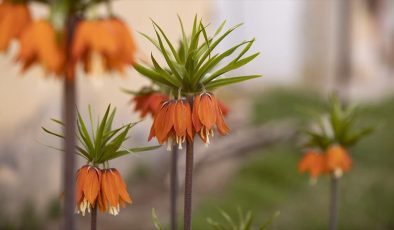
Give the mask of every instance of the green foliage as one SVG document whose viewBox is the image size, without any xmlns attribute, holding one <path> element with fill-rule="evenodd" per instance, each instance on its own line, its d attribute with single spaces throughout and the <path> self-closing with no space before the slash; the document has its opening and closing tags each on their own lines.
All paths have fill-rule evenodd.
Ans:
<svg viewBox="0 0 394 230">
<path fill-rule="evenodd" d="M 171 90 L 174 94 L 179 92 L 184 95 L 198 93 L 205 89 L 210 90 L 223 86 L 259 77 L 262 75 L 235 76 L 223 78 L 219 78 L 227 73 L 239 68 L 247 64 L 257 57 L 260 53 L 255 53 L 245 57 L 255 40 L 244 41 L 234 46 L 222 53 L 213 53 L 215 49 L 228 35 L 242 25 L 240 24 L 230 28 L 222 33 L 225 23 L 222 23 L 212 36 L 209 36 L 206 30 L 207 25 L 203 25 L 202 20 L 198 20 L 196 15 L 194 19 L 193 28 L 190 36 L 187 36 L 181 19 L 179 18 L 180 25 L 182 33 L 182 38 L 180 42 L 180 47 L 176 49 L 160 26 L 152 20 L 156 38 L 149 37 L 148 35 L 142 33 L 160 52 L 165 60 L 166 66 L 164 67 L 159 64 L 153 55 L 151 55 L 152 67 L 146 66 L 142 64 L 136 64 L 135 69 L 140 73 L 151 80 L 156 84 L 163 85 Z M 225 59 L 236 53 L 238 50 L 238 55 L 224 64 Z M 222 67 L 218 68 L 219 64 Z"/>
<path fill-rule="evenodd" d="M 306 132 L 309 137 L 309 140 L 306 145 L 309 147 L 318 147 L 324 150 L 325 149 L 332 144 L 339 144 L 345 147 L 350 147 L 357 143 L 360 139 L 369 134 L 373 131 L 373 128 L 369 126 L 368 127 L 358 128 L 356 126 L 357 116 L 357 112 L 356 107 L 352 106 L 343 106 L 337 97 L 333 96 L 330 101 L 330 104 L 328 112 L 328 117 L 320 116 L 316 119 L 318 128 L 314 130 L 307 130 Z"/>
<path fill-rule="evenodd" d="M 253 212 L 249 211 L 245 214 L 241 208 L 237 208 L 238 215 L 238 219 L 236 220 L 230 216 L 226 211 L 220 210 L 220 213 L 223 218 L 226 222 L 227 223 L 220 223 L 209 218 L 207 220 L 208 224 L 210 225 L 213 230 L 252 230 L 253 228 L 253 223 L 254 217 Z M 277 212 L 265 223 L 260 225 L 256 228 L 254 229 L 260 230 L 264 230 L 268 228 L 271 224 L 274 219 L 279 215 L 279 212 Z"/>
<path fill-rule="evenodd" d="M 164 230 L 163 226 L 162 226 L 158 217 L 156 213 L 156 211 L 153 207 L 152 212 L 152 217 L 155 229 L 158 230 Z"/>
<path fill-rule="evenodd" d="M 206 216 L 221 218 L 215 209 L 219 207 L 230 211 L 230 215 L 236 217 L 236 213 L 231 211 L 237 206 L 246 207 L 256 213 L 256 219 L 263 219 L 278 210 L 282 211 L 280 217 L 274 221 L 272 229 L 308 230 L 327 229 L 328 198 L 330 193 L 329 178 L 322 177 L 312 189 L 304 178 L 295 172 L 297 163 L 299 159 L 298 152 L 294 151 L 298 143 L 294 139 L 270 147 L 258 150 L 250 159 L 244 159 L 240 168 L 222 189 L 216 192 L 212 192 L 195 208 L 193 220 L 193 230 L 206 230 Z M 394 129 L 394 96 L 382 101 L 371 104 L 360 103 L 356 113 L 366 122 L 380 125 L 375 132 L 368 136 L 352 148 L 354 164 L 351 173 L 341 179 L 339 208 L 341 216 L 338 229 L 354 230 L 363 229 L 394 229 L 394 202 L 391 191 L 394 191 L 394 181 L 388 178 L 393 174 L 394 156 L 394 146 L 392 130 Z M 311 117 L 297 109 L 298 105 L 320 112 L 324 111 L 324 102 L 319 95 L 308 91 L 288 90 L 283 90 L 268 91 L 256 98 L 253 116 L 256 122 L 285 121 L 290 117 L 297 121 L 305 121 Z M 278 105 L 287 105 L 286 108 L 278 108 Z"/>
<path fill-rule="evenodd" d="M 118 128 L 113 129 L 112 126 L 116 111 L 116 108 L 111 110 L 111 106 L 109 105 L 102 119 L 99 120 L 96 126 L 94 124 L 91 108 L 89 106 L 89 121 L 91 130 L 89 133 L 87 123 L 83 119 L 80 113 L 78 111 L 77 128 L 78 132 L 77 135 L 79 143 L 76 147 L 78 155 L 86 159 L 90 163 L 94 165 L 103 164 L 108 161 L 128 154 L 152 150 L 161 146 L 154 146 L 130 148 L 123 147 L 122 144 L 129 138 L 128 135 L 130 129 L 138 123 L 129 123 Z M 42 127 L 45 132 L 60 138 L 64 138 L 63 134 L 59 134 Z M 64 127 L 64 123 L 55 119 L 51 120 Z"/>
</svg>

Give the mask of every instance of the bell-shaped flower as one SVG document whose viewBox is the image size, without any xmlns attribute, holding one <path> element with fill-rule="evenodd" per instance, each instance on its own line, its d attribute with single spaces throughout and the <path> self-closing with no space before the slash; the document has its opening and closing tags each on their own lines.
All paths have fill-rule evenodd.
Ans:
<svg viewBox="0 0 394 230">
<path fill-rule="evenodd" d="M 214 128 L 216 127 L 218 131 L 221 135 L 225 135 L 229 133 L 230 130 L 226 124 L 223 117 L 223 113 L 215 96 L 211 93 L 202 93 L 202 94 L 195 96 L 193 106 L 192 119 L 194 128 L 201 138 L 206 144 L 210 144 L 210 137 L 214 135 Z"/>
</svg>

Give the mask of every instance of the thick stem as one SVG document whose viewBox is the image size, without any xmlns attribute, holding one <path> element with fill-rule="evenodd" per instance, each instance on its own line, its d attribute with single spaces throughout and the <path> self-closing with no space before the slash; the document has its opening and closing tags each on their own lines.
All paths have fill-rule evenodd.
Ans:
<svg viewBox="0 0 394 230">
<path fill-rule="evenodd" d="M 97 226 L 97 204 L 92 208 L 91 217 L 91 230 L 96 230 Z"/>
<path fill-rule="evenodd" d="M 64 159 L 64 173 L 63 177 L 64 195 L 65 200 L 64 204 L 64 229 L 69 230 L 74 230 L 75 228 L 74 212 L 75 208 L 75 193 L 74 195 L 75 187 L 74 179 L 75 167 L 75 153 L 76 139 L 75 135 L 76 131 L 76 113 L 75 109 L 76 103 L 76 90 L 75 81 L 71 80 L 65 79 L 64 84 L 64 107 L 65 135 L 64 150 L 65 148 Z"/>
<path fill-rule="evenodd" d="M 193 166 L 193 148 L 194 150 L 193 141 L 188 140 L 186 146 L 186 165 L 185 182 L 184 203 L 184 230 L 191 230 L 192 208 L 192 188 Z"/>
<path fill-rule="evenodd" d="M 64 147 L 65 151 L 64 156 L 64 175 L 63 182 L 65 198 L 64 203 L 64 230 L 75 230 L 75 219 L 74 215 L 75 205 L 75 182 L 74 175 L 75 171 L 76 141 L 76 107 L 77 103 L 76 86 L 76 81 L 74 78 L 74 72 L 66 72 L 64 82 L 64 96 L 63 113 L 65 125 L 65 134 Z M 66 52 L 66 63 L 68 67 L 72 66 L 72 62 L 70 56 L 71 45 L 77 18 L 75 18 L 70 14 L 67 21 Z"/>
<path fill-rule="evenodd" d="M 171 172 L 170 181 L 171 179 L 170 186 L 170 229 L 172 230 L 176 230 L 177 228 L 177 206 L 178 186 L 178 173 L 177 169 L 178 159 L 178 149 L 176 145 L 173 145 L 172 149 L 171 160 Z"/>
<path fill-rule="evenodd" d="M 329 226 L 329 230 L 335 230 L 337 229 L 338 207 L 337 208 L 338 200 L 338 182 L 339 182 L 338 178 L 335 177 L 335 175 L 332 175 L 331 180 L 331 185 L 330 204 L 330 209 Z"/>
</svg>

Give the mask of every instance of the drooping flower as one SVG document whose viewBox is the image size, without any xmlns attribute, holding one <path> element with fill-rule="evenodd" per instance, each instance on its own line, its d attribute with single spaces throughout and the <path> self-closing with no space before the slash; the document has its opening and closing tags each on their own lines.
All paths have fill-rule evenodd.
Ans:
<svg viewBox="0 0 394 230">
<path fill-rule="evenodd" d="M 316 181 L 317 177 L 325 173 L 325 158 L 323 154 L 319 152 L 311 150 L 305 153 L 302 158 L 299 162 L 298 166 L 298 170 L 302 173 L 306 173 L 307 172 L 309 173 L 311 177 L 311 181 L 314 183 Z"/>
<path fill-rule="evenodd" d="M 168 150 L 170 150 L 172 146 L 172 142 L 177 144 L 181 150 L 183 143 L 187 140 L 192 141 L 194 136 L 191 118 L 191 110 L 190 105 L 188 101 L 183 99 L 178 100 L 170 100 L 164 102 L 154 118 L 154 122 L 153 122 L 148 140 L 150 140 L 155 136 L 160 144 L 167 143 L 168 147 Z"/>
<path fill-rule="evenodd" d="M 31 66 L 36 63 L 42 65 L 46 71 L 60 75 L 64 72 L 64 68 L 65 58 L 61 43 L 57 38 L 55 30 L 49 21 L 43 20 L 39 20 L 30 24 L 22 34 L 20 40 L 20 52 L 17 58 L 17 60 L 21 62 L 23 66 L 23 71 L 27 70 Z"/>
<path fill-rule="evenodd" d="M 85 72 L 90 73 L 100 71 L 116 71 L 123 72 L 126 65 L 133 65 L 134 63 L 136 47 L 133 37 L 125 24 L 120 19 L 114 18 L 110 18 L 108 19 L 84 20 L 78 23 L 75 33 L 72 49 L 72 57 L 74 62 L 82 62 L 84 67 Z"/>
<path fill-rule="evenodd" d="M 209 93 L 202 93 L 202 94 L 195 96 L 193 106 L 192 119 L 195 131 L 198 133 L 201 138 L 206 144 L 210 144 L 210 136 L 214 135 L 214 128 L 215 126 L 221 135 L 225 135 L 229 133 L 229 129 L 225 122 L 223 117 L 223 113 L 216 98 L 213 94 Z"/>
<path fill-rule="evenodd" d="M 343 172 L 347 172 L 351 167 L 352 162 L 350 157 L 346 149 L 339 145 L 333 145 L 327 150 L 326 155 L 326 164 L 327 170 L 331 173 L 332 173 L 338 178 L 342 176 Z"/>
<path fill-rule="evenodd" d="M 98 207 L 100 211 L 104 212 L 106 211 L 111 214 L 115 216 L 119 214 L 120 210 L 120 206 L 125 207 L 126 203 L 132 204 L 132 200 L 128 193 L 126 188 L 128 187 L 126 185 L 117 169 L 112 168 L 110 169 L 106 169 L 102 170 L 101 191 L 98 200 Z"/>
<path fill-rule="evenodd" d="M 227 105 L 222 102 L 221 100 L 217 99 L 217 102 L 219 107 L 222 112 L 223 116 L 226 117 L 230 111 L 230 110 Z"/>
<path fill-rule="evenodd" d="M 86 211 L 89 212 L 96 204 L 97 199 L 100 191 L 101 177 L 101 171 L 97 168 L 93 166 L 85 165 L 78 170 L 76 178 L 76 212 L 79 214 L 85 215 Z"/>
<path fill-rule="evenodd" d="M 28 6 L 25 4 L 15 4 L 8 1 L 3 1 L 0 5 L 0 52 L 6 50 L 9 46 L 10 42 L 14 39 L 18 39 L 23 31 L 24 31 L 31 22 L 32 18 Z"/>
<path fill-rule="evenodd" d="M 139 111 L 142 118 L 146 116 L 147 114 L 151 114 L 153 118 L 154 117 L 160 109 L 162 102 L 168 100 L 168 96 L 165 95 L 160 93 L 154 92 L 138 95 L 133 98 L 133 100 L 135 103 L 135 109 L 134 109 L 136 112 Z"/>
</svg>

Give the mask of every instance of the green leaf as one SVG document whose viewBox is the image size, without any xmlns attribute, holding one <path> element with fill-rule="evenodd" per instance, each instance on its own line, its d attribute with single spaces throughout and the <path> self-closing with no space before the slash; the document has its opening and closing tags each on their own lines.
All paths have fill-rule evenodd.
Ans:
<svg viewBox="0 0 394 230">
<path fill-rule="evenodd" d="M 244 41 L 232 47 L 221 54 L 219 56 L 218 54 L 201 66 L 199 70 L 195 75 L 194 80 L 195 78 L 194 84 L 199 82 L 202 77 L 208 72 L 211 70 L 219 63 L 225 58 L 231 55 L 232 54 L 240 47 L 251 42 L 252 41 Z"/>
<path fill-rule="evenodd" d="M 159 219 L 156 213 L 156 211 L 153 207 L 152 212 L 152 217 L 154 225 L 154 226 L 156 229 L 157 230 L 164 230 L 164 229 L 161 224 Z"/>
<path fill-rule="evenodd" d="M 174 87 L 179 88 L 180 84 L 178 81 L 173 81 L 173 79 L 165 78 L 159 73 L 158 73 L 155 71 L 145 67 L 139 64 L 135 64 L 134 67 L 136 70 L 136 71 L 145 76 L 149 78 L 153 81 L 155 82 L 159 82 L 170 87 Z"/>
<path fill-rule="evenodd" d="M 151 19 L 154 25 L 157 27 L 164 38 L 171 51 L 173 56 L 177 62 L 180 62 L 180 59 L 177 53 L 177 52 L 172 44 L 164 32 L 161 28 L 156 22 Z"/>
<path fill-rule="evenodd" d="M 231 62 L 227 65 L 220 69 L 214 72 L 211 76 L 204 80 L 204 84 L 206 84 L 223 74 L 228 72 L 239 68 L 244 65 L 245 65 L 254 59 L 260 54 L 258 53 L 256 53 L 254 54 L 242 59 L 235 62 Z"/>
<path fill-rule="evenodd" d="M 236 29 L 241 26 L 242 26 L 242 24 L 238 24 L 227 30 L 224 34 L 220 36 L 217 40 L 213 41 L 210 47 L 199 60 L 198 67 L 201 66 L 206 59 L 209 55 L 217 46 L 221 41 Z"/>
<path fill-rule="evenodd" d="M 160 45 L 159 45 L 158 41 L 152 38 L 146 34 L 141 32 L 137 32 L 140 34 L 148 40 L 160 51 L 161 51 Z"/>
<path fill-rule="evenodd" d="M 275 219 L 280 215 L 280 212 L 279 211 L 275 213 L 265 224 L 262 225 L 257 229 L 261 230 L 265 230 L 268 226 L 270 226 Z"/>
<path fill-rule="evenodd" d="M 49 134 L 53 135 L 60 138 L 64 139 L 64 136 L 56 133 L 49 130 L 44 127 L 41 127 L 43 130 L 44 131 Z"/>
<path fill-rule="evenodd" d="M 92 140 L 87 130 L 86 126 L 80 113 L 77 111 L 78 120 L 77 121 L 77 126 L 79 134 L 87 148 L 88 152 L 92 154 L 95 154 L 95 150 L 93 145 Z"/>
<path fill-rule="evenodd" d="M 61 125 L 62 126 L 66 125 L 61 121 L 53 118 L 50 120 L 56 123 Z"/>
<path fill-rule="evenodd" d="M 162 40 L 159 34 L 156 29 L 157 28 L 154 28 L 158 39 L 161 50 L 161 52 L 167 63 L 172 72 L 178 80 L 180 82 L 182 82 L 182 78 L 181 77 L 177 71 L 173 63 L 164 47 Z"/>
<path fill-rule="evenodd" d="M 205 84 L 205 88 L 208 90 L 212 90 L 216 88 L 221 86 L 228 85 L 244 81 L 252 79 L 261 77 L 263 75 L 250 75 L 246 76 L 242 76 L 232 77 L 215 80 L 207 84 Z"/>
<path fill-rule="evenodd" d="M 225 19 L 220 25 L 215 32 L 214 37 L 218 35 L 223 29 L 227 21 Z"/>
</svg>

